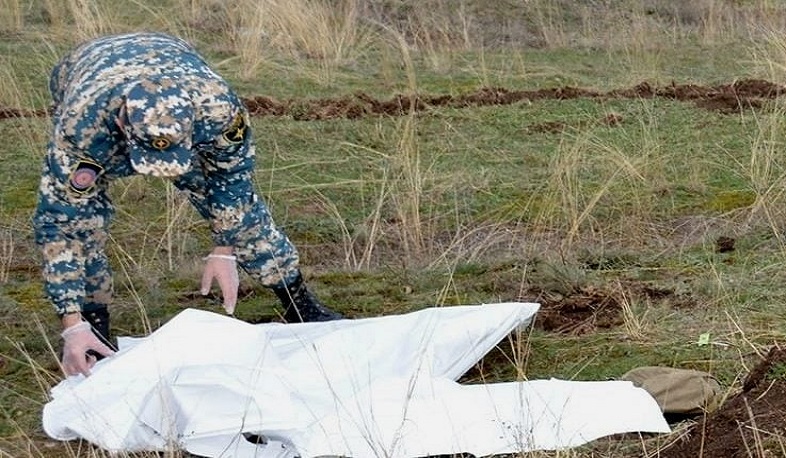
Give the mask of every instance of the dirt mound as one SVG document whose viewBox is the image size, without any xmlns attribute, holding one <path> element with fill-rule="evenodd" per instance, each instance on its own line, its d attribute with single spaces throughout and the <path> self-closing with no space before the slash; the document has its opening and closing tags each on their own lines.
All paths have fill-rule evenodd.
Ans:
<svg viewBox="0 0 786 458">
<path fill-rule="evenodd" d="M 631 88 L 601 92 L 569 86 L 534 90 L 513 90 L 497 87 L 482 88 L 475 92 L 459 95 L 397 95 L 387 100 L 380 100 L 363 93 L 333 99 L 293 100 L 278 101 L 269 97 L 262 96 L 243 99 L 253 116 L 291 116 L 297 120 L 320 120 L 338 118 L 352 119 L 367 116 L 400 116 L 413 111 L 422 111 L 436 107 L 463 108 L 496 105 L 507 105 L 527 101 L 546 100 L 564 100 L 582 98 L 612 99 L 617 98 L 664 98 L 693 102 L 700 107 L 725 113 L 735 113 L 747 108 L 761 108 L 765 100 L 773 99 L 786 93 L 786 87 L 762 80 L 747 79 L 714 86 L 702 86 L 691 84 L 673 84 L 656 88 L 645 81 Z M 541 131 L 560 131 L 562 126 L 544 126 Z M 604 121 L 610 125 L 617 125 L 622 120 L 615 117 Z"/>
<path fill-rule="evenodd" d="M 697 306 L 694 299 L 688 296 L 680 295 L 671 290 L 654 288 L 645 283 L 630 281 L 623 284 L 616 284 L 600 287 L 588 285 L 576 288 L 569 292 L 543 291 L 531 292 L 528 297 L 533 296 L 541 305 L 534 326 L 545 331 L 563 334 L 582 335 L 601 329 L 607 329 L 624 324 L 624 309 L 627 301 L 668 302 L 672 308 L 689 308 Z"/>
<path fill-rule="evenodd" d="M 589 333 L 599 328 L 610 328 L 622 323 L 621 305 L 617 296 L 604 290 L 592 287 L 584 287 L 566 295 L 552 293 L 543 295 L 538 301 L 541 305 L 535 325 L 545 331 L 578 335 Z"/>
<path fill-rule="evenodd" d="M 34 117 L 43 117 L 48 114 L 47 110 L 31 110 L 19 109 L 7 107 L 0 106 L 0 120 L 17 118 Z"/>
<path fill-rule="evenodd" d="M 363 93 L 335 98 L 277 100 L 267 96 L 255 96 L 242 99 L 252 116 L 289 116 L 296 120 L 321 120 L 342 118 L 353 119 L 368 116 L 399 116 L 415 111 L 424 111 L 434 107 L 447 107 L 460 108 L 497 105 L 507 105 L 522 102 L 548 99 L 563 100 L 582 98 L 612 99 L 617 98 L 665 98 L 683 101 L 691 101 L 700 107 L 725 113 L 736 113 L 744 109 L 761 108 L 765 100 L 773 99 L 786 93 L 786 87 L 762 80 L 747 79 L 714 86 L 703 86 L 691 84 L 677 84 L 673 82 L 669 85 L 659 87 L 643 82 L 631 88 L 621 89 L 604 92 L 567 86 L 534 90 L 513 90 L 497 87 L 486 87 L 470 93 L 458 95 L 396 95 L 386 100 L 377 99 Z M 0 119 L 46 116 L 48 110 L 28 110 L 0 106 Z M 562 126 L 544 126 L 542 131 L 560 131 Z M 619 123 L 620 119 L 606 119 L 607 124 L 614 125 Z"/>
<path fill-rule="evenodd" d="M 750 372 L 744 381 L 742 391 L 727 401 L 715 412 L 707 416 L 696 424 L 674 444 L 659 451 L 658 458 L 686 458 L 713 457 L 740 458 L 754 456 L 784 456 L 777 453 L 772 454 L 766 450 L 783 452 L 783 445 L 786 441 L 786 350 L 777 346 L 770 350 L 766 357 Z"/>
</svg>

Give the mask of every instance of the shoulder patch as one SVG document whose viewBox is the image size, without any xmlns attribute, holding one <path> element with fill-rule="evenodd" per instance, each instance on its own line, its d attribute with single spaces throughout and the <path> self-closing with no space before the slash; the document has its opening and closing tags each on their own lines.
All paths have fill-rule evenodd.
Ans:
<svg viewBox="0 0 786 458">
<path fill-rule="evenodd" d="M 70 192 L 80 197 L 90 194 L 95 188 L 98 178 L 103 174 L 104 170 L 98 163 L 88 159 L 81 159 L 71 173 L 69 177 L 68 188 Z"/>
<path fill-rule="evenodd" d="M 246 136 L 247 124 L 243 114 L 239 112 L 233 119 L 229 127 L 222 132 L 222 136 L 228 143 L 235 144 L 242 143 Z"/>
</svg>

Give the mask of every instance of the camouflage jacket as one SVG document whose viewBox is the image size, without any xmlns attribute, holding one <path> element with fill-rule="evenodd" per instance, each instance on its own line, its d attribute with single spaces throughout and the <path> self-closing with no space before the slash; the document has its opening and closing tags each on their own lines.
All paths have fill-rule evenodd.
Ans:
<svg viewBox="0 0 786 458">
<path fill-rule="evenodd" d="M 113 211 L 105 190 L 110 180 L 136 173 L 130 162 L 123 133 L 116 121 L 128 87 L 145 76 L 161 75 L 175 79 L 188 93 L 194 105 L 191 166 L 188 172 L 175 178 L 175 185 L 192 193 L 192 201 L 203 216 L 211 221 L 215 245 L 232 246 L 238 244 L 251 226 L 259 223 L 259 216 L 250 210 L 257 201 L 251 180 L 254 166 L 254 150 L 243 104 L 222 78 L 214 72 L 189 44 L 171 36 L 154 33 L 136 33 L 101 38 L 85 43 L 63 58 L 53 69 L 49 84 L 54 103 L 53 130 L 45 160 L 39 191 L 38 205 L 33 219 L 36 241 L 44 247 L 44 274 L 47 290 L 59 314 L 81 310 L 79 288 L 65 272 L 79 272 L 88 256 L 91 238 L 105 229 Z M 87 170 L 92 174 L 87 187 L 81 185 L 79 173 Z"/>
</svg>

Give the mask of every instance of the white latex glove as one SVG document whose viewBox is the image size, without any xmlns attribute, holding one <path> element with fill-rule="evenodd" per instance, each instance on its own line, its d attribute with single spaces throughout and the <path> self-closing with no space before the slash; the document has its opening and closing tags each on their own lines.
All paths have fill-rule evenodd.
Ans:
<svg viewBox="0 0 786 458">
<path fill-rule="evenodd" d="M 239 282 L 239 278 L 236 263 L 236 257 L 232 255 L 214 254 L 210 254 L 205 259 L 206 263 L 203 272 L 201 287 L 201 295 L 207 295 L 211 288 L 214 280 L 216 280 L 222 293 L 223 301 L 223 306 L 228 314 L 233 314 L 237 301 Z"/>
<path fill-rule="evenodd" d="M 91 326 L 88 322 L 82 321 L 65 329 L 61 334 L 62 338 L 64 339 L 62 363 L 66 375 L 76 375 L 81 373 L 85 376 L 90 376 L 90 371 L 97 361 L 96 357 L 87 353 L 90 349 L 104 356 L 109 356 L 114 355 L 114 351 L 98 339 L 98 337 L 91 331 Z"/>
</svg>

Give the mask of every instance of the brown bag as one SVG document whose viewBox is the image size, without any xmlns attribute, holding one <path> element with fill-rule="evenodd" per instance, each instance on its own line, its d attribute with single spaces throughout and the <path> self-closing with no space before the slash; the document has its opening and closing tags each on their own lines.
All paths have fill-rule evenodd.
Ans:
<svg viewBox="0 0 786 458">
<path fill-rule="evenodd" d="M 708 373 L 694 370 L 652 366 L 646 366 L 633 369 L 623 375 L 621 379 L 633 382 L 635 386 L 643 388 L 655 398 L 664 414 L 672 414 L 684 416 L 699 415 L 714 411 L 720 405 L 723 395 L 720 385 L 716 379 Z"/>
</svg>

